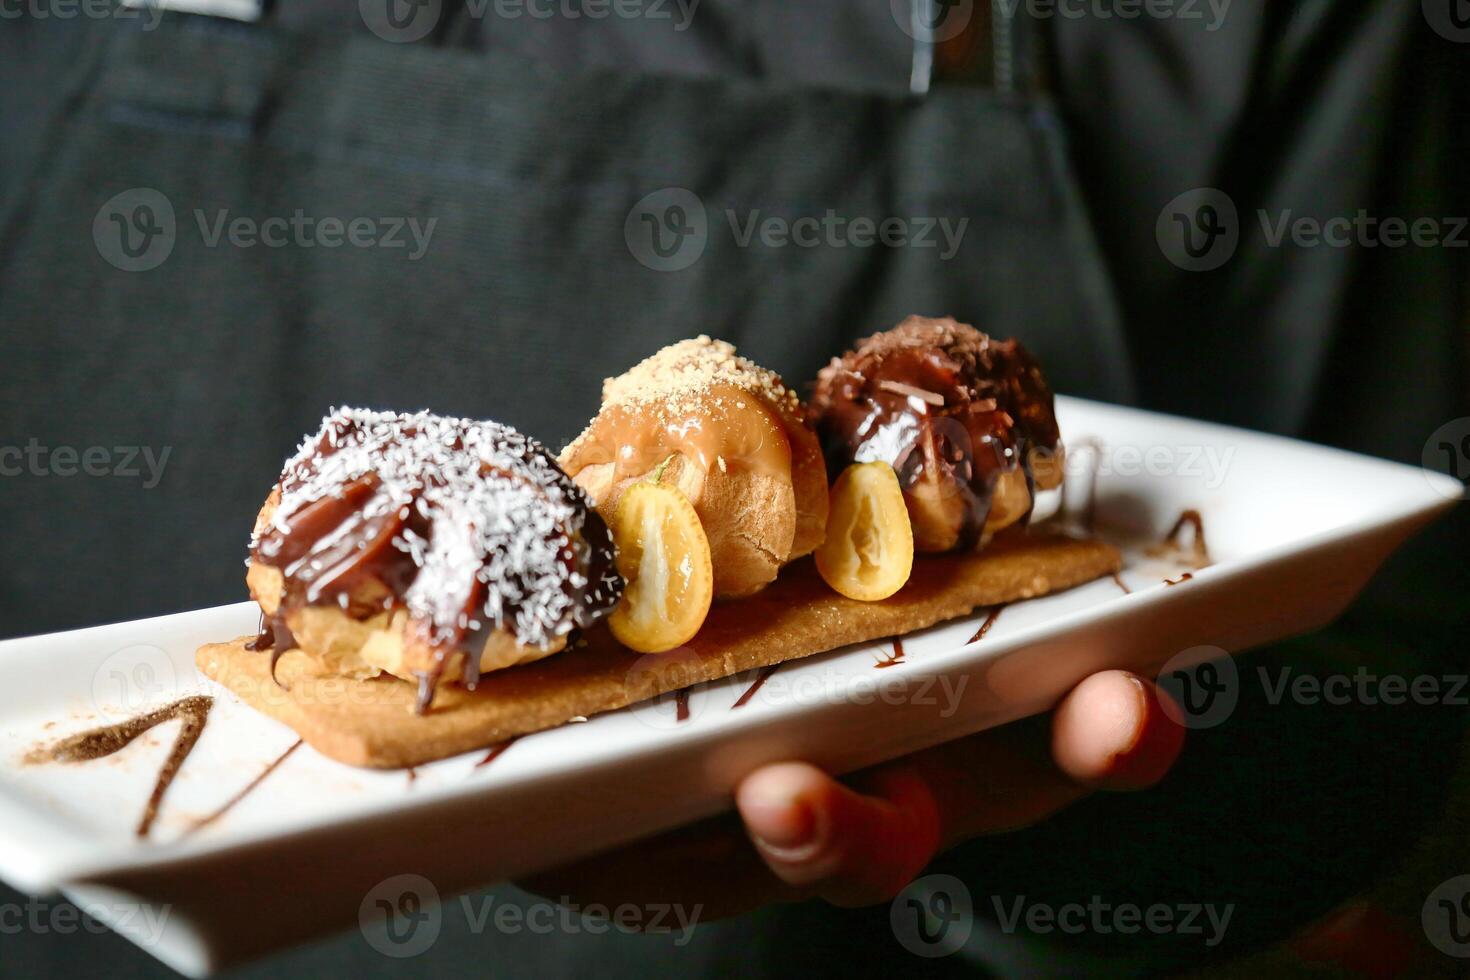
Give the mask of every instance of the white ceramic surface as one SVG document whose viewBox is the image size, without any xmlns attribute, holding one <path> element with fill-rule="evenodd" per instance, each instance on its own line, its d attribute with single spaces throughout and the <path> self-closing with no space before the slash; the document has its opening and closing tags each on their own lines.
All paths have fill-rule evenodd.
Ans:
<svg viewBox="0 0 1470 980">
<path fill-rule="evenodd" d="M 362 897 L 379 881 L 402 872 L 425 875 L 446 894 L 532 871 L 720 811 L 739 777 L 765 762 L 798 757 L 843 772 L 1044 710 L 1088 673 L 1113 666 L 1149 672 L 1188 648 L 1209 644 L 1235 651 L 1316 628 L 1342 611 L 1393 548 L 1459 497 L 1462 487 L 1447 476 L 1283 439 L 1066 398 L 1058 404 L 1074 485 L 1085 484 L 1085 436 L 1103 443 L 1098 490 L 1099 528 L 1127 550 L 1129 596 L 1107 577 L 1069 592 L 1007 607 L 983 641 L 966 643 L 985 614 L 904 637 L 905 662 L 874 671 L 889 645 L 868 645 L 783 665 L 744 707 L 731 707 L 753 680 L 747 675 L 699 687 L 689 696 L 690 719 L 677 723 L 673 702 L 653 703 L 520 739 L 490 766 L 477 768 L 480 752 L 427 766 L 410 775 L 352 770 L 301 746 L 223 819 L 194 834 L 193 823 L 231 798 L 296 741 L 294 733 L 244 707 L 196 673 L 192 654 L 199 644 L 250 633 L 257 615 L 249 603 L 0 644 L 7 682 L 0 694 L 0 877 L 16 887 L 124 910 L 131 902 L 169 910 L 166 918 L 131 912 L 115 925 L 173 968 L 195 976 L 355 922 Z M 111 759 L 82 764 L 27 765 L 23 756 L 37 743 L 113 721 L 199 690 L 218 698 L 203 738 L 165 801 L 151 840 L 138 843 L 132 832 L 177 726 L 165 725 Z M 1215 563 L 1174 588 L 1163 584 L 1182 567 L 1143 553 L 1185 507 L 1201 510 Z"/>
</svg>

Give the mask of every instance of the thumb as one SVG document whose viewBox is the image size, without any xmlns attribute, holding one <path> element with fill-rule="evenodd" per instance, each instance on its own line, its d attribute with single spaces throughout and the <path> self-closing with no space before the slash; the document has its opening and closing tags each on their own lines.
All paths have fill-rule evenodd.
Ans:
<svg viewBox="0 0 1470 980">
<path fill-rule="evenodd" d="M 942 831 L 938 805 L 926 782 L 915 770 L 900 765 L 873 770 L 864 781 L 864 793 L 855 792 L 810 764 L 793 762 L 767 766 L 746 779 L 737 790 L 736 803 L 751 839 L 772 872 L 785 883 L 840 905 L 863 905 L 883 901 L 902 889 L 928 863 L 940 845 Z"/>
</svg>

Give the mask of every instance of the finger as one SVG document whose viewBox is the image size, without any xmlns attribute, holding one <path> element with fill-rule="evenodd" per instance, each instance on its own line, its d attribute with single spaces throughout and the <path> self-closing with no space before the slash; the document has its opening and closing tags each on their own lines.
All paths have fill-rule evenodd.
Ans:
<svg viewBox="0 0 1470 980">
<path fill-rule="evenodd" d="M 1054 713 L 1052 724 L 1052 755 L 1059 769 L 1078 783 L 1098 789 L 1131 790 L 1144 788 L 1159 782 L 1177 758 L 1183 746 L 1184 729 L 1163 709 L 1161 699 L 1170 696 L 1142 677 L 1119 669 L 1096 673 L 1082 682 L 1063 700 Z"/>
<path fill-rule="evenodd" d="M 845 905 L 869 904 L 892 897 L 927 864 L 939 846 L 941 829 L 937 805 L 924 779 L 910 766 L 888 766 L 872 771 L 864 781 L 867 794 L 854 791 L 810 764 L 790 762 L 768 766 L 751 775 L 737 788 L 736 803 L 753 842 L 775 876 L 795 888 L 810 890 L 835 903 Z"/>
</svg>

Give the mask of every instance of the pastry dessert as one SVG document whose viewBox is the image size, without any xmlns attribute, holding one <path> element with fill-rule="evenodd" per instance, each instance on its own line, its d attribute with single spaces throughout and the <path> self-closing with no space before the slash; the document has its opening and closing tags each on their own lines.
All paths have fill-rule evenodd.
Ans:
<svg viewBox="0 0 1470 980">
<path fill-rule="evenodd" d="M 854 463 L 884 462 L 897 473 L 911 521 L 914 546 L 918 552 L 934 553 L 979 548 L 999 529 L 1029 520 L 1035 491 L 1061 485 L 1062 453 L 1051 392 L 1035 359 L 1015 340 L 998 341 L 955 319 L 911 316 L 893 329 L 867 338 L 819 373 L 810 413 L 834 479 Z"/>
<path fill-rule="evenodd" d="M 234 691 L 253 707 L 285 723 L 323 755 L 351 765 L 380 769 L 415 766 L 617 709 L 700 683 L 846 646 L 901 635 L 968 614 L 975 609 L 1043 595 L 1082 584 L 1119 569 L 1119 553 L 1106 543 L 1035 531 L 1027 534 L 1002 532 L 987 549 L 916 560 L 907 586 L 887 600 L 869 603 L 833 592 L 805 559 L 792 565 L 769 587 L 746 599 L 714 604 L 697 635 L 676 654 L 645 656 L 625 648 L 600 626 L 586 632 L 587 644 L 529 664 L 487 674 L 473 692 L 460 685 L 445 685 L 427 716 L 413 715 L 414 687 L 402 682 L 349 681 L 312 675 L 303 661 L 290 656 L 279 664 L 285 691 L 272 684 L 267 660 L 244 649 L 246 639 L 200 647 L 196 660 L 202 672 Z"/>
<path fill-rule="evenodd" d="M 660 470 L 660 483 L 676 488 L 692 503 L 708 540 L 716 598 L 747 596 L 772 582 L 783 565 L 814 550 L 823 539 L 828 509 L 826 473 L 818 440 L 805 423 L 803 406 L 777 375 L 737 355 L 732 345 L 703 336 L 671 345 L 604 385 L 602 409 L 586 430 L 561 453 L 560 464 L 590 496 L 598 510 L 610 520 L 627 488 Z"/>
<path fill-rule="evenodd" d="M 344 410 L 333 414 L 292 459 L 258 519 L 247 579 L 264 616 L 261 636 L 202 646 L 195 657 L 202 671 L 333 759 L 378 769 L 412 766 L 491 745 L 739 672 L 905 633 L 990 607 L 1080 585 L 1120 568 L 1120 554 L 1110 544 L 1042 529 L 1022 531 L 1034 487 L 1055 485 L 1061 476 L 1050 394 L 1033 361 L 1013 342 L 997 343 L 956 322 L 915 319 L 866 342 L 822 372 L 816 403 L 826 456 L 796 396 L 774 376 L 706 337 L 675 344 L 605 385 L 602 411 L 555 464 L 537 443 L 494 423 Z M 915 549 L 943 553 L 914 561 Z"/>
<path fill-rule="evenodd" d="M 451 680 L 473 688 L 483 673 L 537 660 L 564 649 L 572 632 L 590 625 L 612 610 L 622 590 L 606 525 L 540 444 L 503 425 L 423 414 L 408 415 L 343 408 L 330 414 L 290 461 L 255 521 L 246 581 L 262 613 L 263 628 L 252 648 L 270 652 L 272 674 L 282 656 L 307 657 L 315 673 L 364 679 L 385 673 L 417 684 L 419 712 L 426 710 L 439 683 Z"/>
</svg>

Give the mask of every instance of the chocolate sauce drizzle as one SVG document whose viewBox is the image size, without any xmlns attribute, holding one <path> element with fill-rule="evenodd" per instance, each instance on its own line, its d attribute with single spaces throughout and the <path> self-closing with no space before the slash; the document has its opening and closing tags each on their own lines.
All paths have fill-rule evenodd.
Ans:
<svg viewBox="0 0 1470 980">
<path fill-rule="evenodd" d="M 750 701 L 766 682 L 777 670 L 780 666 L 779 662 L 760 668 L 754 680 L 750 685 L 731 706 L 731 710 L 742 707 Z"/>
<path fill-rule="evenodd" d="M 1132 594 L 1132 590 L 1124 581 L 1121 577 L 1120 573 L 1115 571 L 1111 573 L 1111 577 L 1115 584 L 1121 589 L 1124 594 Z"/>
<path fill-rule="evenodd" d="M 971 643 L 976 642 L 984 638 L 990 630 L 1005 608 L 1007 604 L 1001 604 L 992 608 L 989 612 L 986 618 L 972 637 L 966 642 Z"/>
<path fill-rule="evenodd" d="M 690 688 L 685 688 L 675 692 L 676 716 L 676 721 L 681 722 L 688 721 L 691 716 L 689 702 L 690 692 Z"/>
<path fill-rule="evenodd" d="M 1185 572 L 1178 579 L 1170 579 L 1166 578 L 1164 581 L 1164 586 L 1176 586 L 1193 579 L 1193 573 L 1189 572 Z"/>
<path fill-rule="evenodd" d="M 296 647 L 296 640 L 287 626 L 283 614 L 268 617 L 262 612 L 257 637 L 246 643 L 245 648 L 253 652 L 270 651 L 270 675 L 273 682 L 284 690 L 289 690 L 277 677 L 277 666 L 280 659 L 285 653 Z"/>
<path fill-rule="evenodd" d="M 901 638 L 894 638 L 892 642 L 892 654 L 888 657 L 880 660 L 874 664 L 876 669 L 885 669 L 899 664 L 905 662 L 905 652 Z"/>
<path fill-rule="evenodd" d="M 483 758 L 477 762 L 474 768 L 477 770 L 489 765 L 501 756 L 517 739 L 513 737 L 502 742 L 490 747 Z"/>
<path fill-rule="evenodd" d="M 243 788 L 212 813 L 197 822 L 187 833 L 191 834 L 196 833 L 221 819 L 255 790 L 272 774 L 304 743 L 298 739 Z"/>
<path fill-rule="evenodd" d="M 1211 563 L 1210 556 L 1206 542 L 1202 518 L 1199 511 L 1192 509 L 1185 509 L 1164 537 L 1162 544 L 1166 546 L 1179 547 L 1179 539 L 1186 525 L 1193 529 L 1192 545 L 1194 560 L 1202 567 Z"/>
<path fill-rule="evenodd" d="M 582 492 L 538 443 L 505 426 L 421 413 L 408 415 L 339 408 L 287 463 L 278 487 L 279 502 L 251 543 L 251 561 L 279 569 L 285 582 L 280 604 L 250 648 L 272 651 L 272 675 L 280 654 L 296 645 L 284 623 L 288 612 L 312 605 L 334 605 L 358 620 L 400 608 L 410 615 L 404 650 L 418 666 L 420 714 L 428 709 L 439 681 L 452 662 L 462 664 L 464 683 L 472 689 L 479 680 L 481 650 L 493 632 L 507 629 L 520 644 L 544 648 L 602 617 L 617 603 L 623 584 L 614 567 L 611 535 Z"/>
<path fill-rule="evenodd" d="M 181 720 L 181 728 L 170 753 L 159 772 L 152 792 L 136 829 L 137 838 L 146 838 L 155 822 L 163 799 L 203 732 L 213 701 L 210 696 L 191 696 L 117 724 L 100 727 L 67 737 L 49 746 L 32 750 L 26 760 L 34 762 L 86 762 L 108 757 L 124 749 L 138 738 L 158 725 L 177 719 Z"/>
<path fill-rule="evenodd" d="M 812 402 L 813 415 L 832 478 L 853 462 L 886 461 L 893 466 L 905 491 L 931 480 L 958 493 L 965 508 L 956 550 L 973 549 L 980 541 L 1000 475 L 1022 468 L 1034 501 L 1033 449 L 1054 455 L 1060 443 L 1054 412 L 1054 399 L 1034 358 L 1015 340 L 998 341 L 955 321 L 912 317 L 894 329 L 863 340 L 858 347 L 820 372 Z"/>
</svg>

